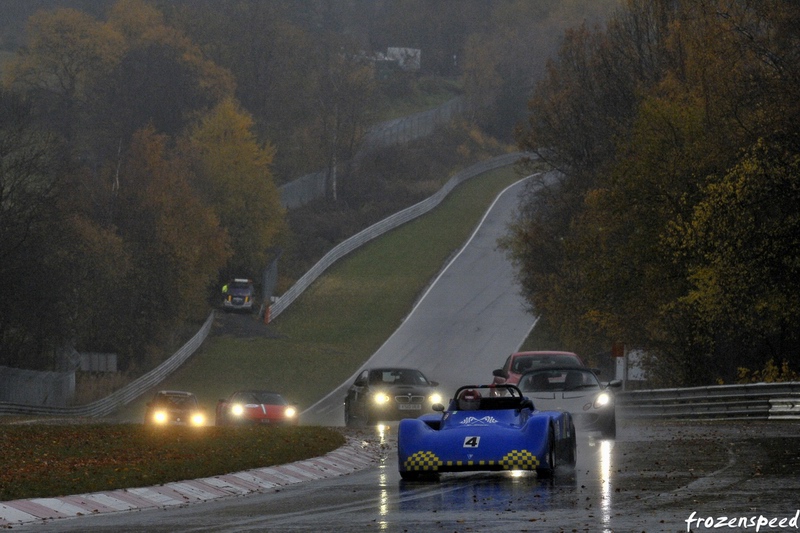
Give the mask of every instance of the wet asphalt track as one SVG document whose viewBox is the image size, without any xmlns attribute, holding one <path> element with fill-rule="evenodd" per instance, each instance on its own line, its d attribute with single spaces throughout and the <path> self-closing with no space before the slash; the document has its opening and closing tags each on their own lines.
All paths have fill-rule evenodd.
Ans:
<svg viewBox="0 0 800 533">
<path fill-rule="evenodd" d="M 758 519 L 787 519 L 786 528 L 760 527 L 759 531 L 791 531 L 788 522 L 800 507 L 800 449 L 795 422 L 703 423 L 675 421 L 623 424 L 616 440 L 601 440 L 589 435 L 580 436 L 576 469 L 560 469 L 553 480 L 540 480 L 534 474 L 495 473 L 443 474 L 437 482 L 401 482 L 395 457 L 393 425 L 381 432 L 364 430 L 362 438 L 383 445 L 383 462 L 341 477 L 301 483 L 245 497 L 233 497 L 166 510 L 151 510 L 91 516 L 13 528 L 22 531 L 206 532 L 387 531 L 391 532 L 550 531 L 608 531 L 625 532 L 686 531 L 689 516 L 719 519 L 753 520 L 753 527 L 715 528 L 693 523 L 693 531 L 755 531 Z"/>
<path fill-rule="evenodd" d="M 800 507 L 800 449 L 796 422 L 621 422 L 616 441 L 602 440 L 579 433 L 577 468 L 559 471 L 553 480 L 539 480 L 534 475 L 505 473 L 448 474 L 433 483 L 402 483 L 397 472 L 394 425 L 383 431 L 364 429 L 354 434 L 381 451 L 379 463 L 341 476 L 283 486 L 244 496 L 232 496 L 186 506 L 85 516 L 13 527 L 20 531 L 170 531 L 391 531 L 423 532 L 428 531 L 689 531 L 689 517 L 704 519 L 690 523 L 692 531 L 794 531 L 790 521 Z M 468 382 L 483 382 L 523 340 L 533 322 L 516 290 L 511 269 L 494 245 L 516 203 L 519 185 L 502 196 L 464 250 L 449 264 L 395 334 L 370 361 L 418 367 L 450 388 Z M 304 413 L 304 422 L 341 426 L 344 385 Z M 774 519 L 777 527 L 755 525 Z"/>
</svg>

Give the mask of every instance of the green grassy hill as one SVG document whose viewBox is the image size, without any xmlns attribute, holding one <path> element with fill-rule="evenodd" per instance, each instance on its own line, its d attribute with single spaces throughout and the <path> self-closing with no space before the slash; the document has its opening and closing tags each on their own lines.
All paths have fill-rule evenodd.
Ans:
<svg viewBox="0 0 800 533">
<path fill-rule="evenodd" d="M 205 407 L 212 411 L 217 400 L 240 388 L 265 388 L 279 392 L 303 409 L 311 405 L 351 376 L 392 333 L 412 307 L 415 300 L 452 254 L 465 242 L 496 195 L 520 177 L 509 167 L 479 176 L 459 186 L 438 208 L 370 243 L 341 260 L 312 285 L 309 290 L 261 333 L 251 336 L 213 333 L 191 360 L 156 388 L 187 390 L 196 393 Z M 150 393 L 129 405 L 118 414 L 121 419 L 141 420 Z"/>
</svg>

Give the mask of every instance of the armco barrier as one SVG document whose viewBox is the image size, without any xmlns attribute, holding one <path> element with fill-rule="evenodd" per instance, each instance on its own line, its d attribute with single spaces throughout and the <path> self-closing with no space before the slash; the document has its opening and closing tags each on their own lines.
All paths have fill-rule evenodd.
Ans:
<svg viewBox="0 0 800 533">
<path fill-rule="evenodd" d="M 427 199 L 406 209 L 388 217 L 339 244 L 330 251 L 270 307 L 268 316 L 273 319 L 285 309 L 328 268 L 338 260 L 365 243 L 433 209 L 460 183 L 485 172 L 513 164 L 522 157 L 529 154 L 513 153 L 496 157 L 475 165 L 456 174 L 436 193 Z M 187 360 L 202 343 L 207 336 L 213 323 L 214 313 L 212 312 L 198 333 L 175 354 L 157 368 L 105 398 L 87 405 L 63 408 L 32 406 L 0 402 L 0 415 L 20 414 L 25 415 L 78 417 L 97 417 L 104 416 L 129 403 L 160 382 Z"/>
<path fill-rule="evenodd" d="M 81 417 L 102 417 L 129 403 L 151 388 L 159 383 L 188 359 L 199 347 L 208 335 L 214 320 L 213 310 L 198 332 L 172 356 L 156 368 L 101 400 L 83 406 L 69 407 L 52 407 L 34 406 L 0 402 L 0 415 L 25 415 L 48 416 Z"/>
<path fill-rule="evenodd" d="M 760 419 L 777 420 L 800 419 L 800 382 L 786 382 L 784 383 L 761 383 L 683 388 L 659 389 L 624 392 L 617 395 L 617 409 L 620 418 L 671 418 L 737 420 L 746 419 Z"/>
<path fill-rule="evenodd" d="M 464 109 L 464 97 L 457 97 L 435 108 L 375 125 L 366 132 L 354 160 L 359 161 L 365 153 L 375 149 L 409 142 L 432 134 L 436 127 L 448 123 Z M 293 209 L 307 204 L 316 199 L 323 198 L 326 193 L 326 181 L 327 171 L 323 170 L 310 173 L 285 184 L 280 187 L 280 197 L 282 206 L 288 209 Z"/>
<path fill-rule="evenodd" d="M 271 305 L 270 316 L 273 321 L 282 312 L 298 297 L 328 268 L 344 256 L 373 239 L 407 222 L 428 212 L 434 208 L 458 185 L 471 178 L 486 172 L 513 164 L 524 156 L 534 157 L 530 154 L 520 153 L 513 153 L 496 157 L 472 166 L 454 175 L 437 193 L 418 203 L 394 214 L 350 237 L 332 249 L 275 302 Z"/>
</svg>

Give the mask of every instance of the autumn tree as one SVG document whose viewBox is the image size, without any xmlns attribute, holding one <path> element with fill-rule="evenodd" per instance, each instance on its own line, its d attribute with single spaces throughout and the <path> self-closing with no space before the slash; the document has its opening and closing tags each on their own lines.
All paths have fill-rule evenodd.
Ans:
<svg viewBox="0 0 800 533">
<path fill-rule="evenodd" d="M 788 150 L 780 141 L 763 139 L 756 143 L 744 158 L 720 179 L 707 184 L 703 200 L 695 205 L 690 225 L 676 226 L 683 248 L 692 258 L 688 273 L 691 287 L 680 303 L 694 310 L 698 318 L 721 339 L 733 340 L 759 355 L 762 362 L 771 359 L 798 364 L 798 311 L 800 307 L 800 259 L 798 250 L 800 225 L 800 153 Z M 735 367 L 753 365 L 750 361 L 733 359 L 730 364 Z M 719 344 L 727 347 L 729 343 L 720 339 Z"/>
<path fill-rule="evenodd" d="M 128 144 L 134 132 L 152 122 L 160 131 L 175 136 L 198 114 L 208 109 L 221 99 L 233 94 L 234 83 L 230 73 L 213 63 L 181 32 L 167 25 L 160 12 L 142 0 L 121 0 L 113 5 L 105 22 L 73 9 L 58 9 L 38 12 L 30 20 L 27 31 L 28 45 L 20 50 L 3 73 L 6 85 L 30 97 L 43 122 L 56 125 L 81 158 L 98 166 L 117 157 L 121 148 Z"/>
<path fill-rule="evenodd" d="M 273 181 L 270 168 L 273 156 L 273 147 L 258 142 L 253 131 L 253 119 L 231 99 L 226 99 L 203 118 L 191 129 L 184 147 L 198 173 L 194 184 L 206 203 L 211 206 L 219 217 L 221 225 L 228 233 L 233 254 L 224 271 L 231 276 L 258 276 L 267 263 L 271 248 L 277 244 L 284 231 L 284 212 L 280 204 L 279 193 Z"/>
<path fill-rule="evenodd" d="M 765 259 L 755 264 L 744 249 L 787 251 L 793 244 L 786 233 L 770 230 L 770 219 L 753 206 L 775 204 L 784 220 L 792 221 L 791 176 L 796 152 L 797 81 L 796 31 L 785 31 L 789 20 L 797 20 L 798 8 L 778 1 L 759 4 L 715 2 L 644 2 L 629 0 L 603 33 L 572 32 L 533 99 L 528 130 L 520 137 L 523 148 L 537 149 L 562 172 L 555 184 L 532 193 L 506 244 L 518 266 L 533 308 L 547 315 L 565 341 L 595 343 L 595 350 L 620 339 L 658 354 L 654 375 L 665 384 L 705 383 L 735 374 L 735 365 L 748 361 L 761 368 L 762 353 L 791 355 L 799 348 L 791 335 L 784 335 L 785 315 L 771 311 L 793 303 L 795 287 L 782 281 L 779 268 Z M 749 265 L 749 280 L 737 276 L 737 260 Z M 741 313 L 750 303 L 759 307 L 744 322 Z M 765 290 L 757 300 L 746 292 Z M 756 245 L 753 232 L 766 241 Z"/>
<path fill-rule="evenodd" d="M 111 8 L 106 25 L 124 37 L 127 49 L 111 70 L 95 78 L 92 90 L 94 105 L 87 124 L 96 134 L 95 138 L 103 160 L 115 158 L 120 145 L 126 145 L 135 131 L 152 124 L 158 132 L 177 137 L 198 116 L 233 94 L 235 84 L 230 73 L 217 65 L 203 54 L 201 49 L 182 32 L 166 24 L 162 13 L 141 0 L 120 0 Z"/>
<path fill-rule="evenodd" d="M 254 2 L 233 0 L 171 2 L 165 8 L 169 21 L 200 44 L 204 53 L 233 74 L 236 80 L 235 98 L 253 116 L 255 132 L 259 140 L 277 147 L 273 162 L 273 172 L 277 181 L 284 182 L 324 167 L 325 159 L 319 149 L 318 108 L 308 103 L 317 101 L 320 77 L 314 59 L 326 44 L 313 39 L 310 33 L 297 19 L 297 12 L 307 13 L 310 3 L 270 2 Z"/>
<path fill-rule="evenodd" d="M 490 3 L 491 11 L 482 15 L 489 20 L 476 28 L 464 40 L 463 53 L 459 54 L 459 67 L 468 105 L 476 123 L 499 138 L 511 138 L 513 127 L 524 120 L 526 102 L 533 87 L 543 77 L 547 63 L 555 54 L 566 29 L 583 26 L 590 30 L 596 25 L 600 25 L 618 4 L 617 0 L 594 1 L 578 0 L 567 2 L 517 0 L 508 2 Z"/>
<path fill-rule="evenodd" d="M 323 74 L 316 99 L 319 112 L 320 142 L 326 157 L 325 166 L 327 173 L 327 192 L 329 199 L 336 201 L 338 196 L 338 179 L 339 165 L 353 158 L 368 125 L 375 90 L 373 70 L 370 65 L 365 64 L 352 52 L 343 48 L 326 52 L 321 55 L 321 67 Z"/>
<path fill-rule="evenodd" d="M 145 362 L 149 346 L 157 346 L 176 325 L 187 319 L 199 319 L 205 314 L 208 291 L 229 256 L 226 233 L 213 209 L 204 204 L 189 184 L 195 180 L 189 173 L 190 164 L 168 150 L 168 139 L 149 128 L 136 133 L 133 142 L 120 170 L 118 195 L 114 223 L 131 263 L 129 272 L 115 293 L 116 317 L 122 317 L 127 323 L 124 330 L 115 330 L 117 347 L 138 364 Z"/>
<path fill-rule="evenodd" d="M 90 97 L 91 89 L 96 79 L 111 71 L 125 51 L 124 38 L 112 28 L 77 10 L 60 8 L 50 11 L 39 11 L 29 19 L 27 29 L 27 46 L 20 49 L 16 57 L 9 61 L 3 72 L 5 86 L 22 93 L 30 94 L 36 103 L 38 112 L 48 123 L 57 125 L 58 130 L 72 141 L 80 132 L 80 125 L 92 103 Z"/>
<path fill-rule="evenodd" d="M 69 170 L 63 149 L 54 136 L 36 127 L 30 106 L 20 98 L 5 91 L 0 91 L 0 364 L 39 368 L 52 362 L 54 350 L 69 334 L 65 319 L 53 305 L 53 296 L 64 279 L 56 261 L 52 260 L 53 250 L 63 236 L 59 231 L 62 220 L 58 199 L 60 192 L 67 187 Z"/>
</svg>

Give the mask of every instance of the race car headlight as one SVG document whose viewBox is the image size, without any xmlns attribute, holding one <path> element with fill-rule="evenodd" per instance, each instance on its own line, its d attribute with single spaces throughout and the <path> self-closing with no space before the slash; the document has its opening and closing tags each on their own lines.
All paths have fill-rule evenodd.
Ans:
<svg viewBox="0 0 800 533">
<path fill-rule="evenodd" d="M 196 426 L 203 426 L 205 423 L 205 416 L 201 413 L 195 413 L 193 414 L 192 414 L 190 419 L 191 425 Z"/>
<path fill-rule="evenodd" d="M 230 411 L 232 415 L 239 417 L 240 415 L 241 417 L 244 412 L 244 406 L 241 404 L 233 404 L 231 407 Z"/>
<path fill-rule="evenodd" d="M 611 402 L 611 397 L 608 393 L 604 392 L 598 395 L 595 399 L 594 404 L 593 402 L 593 407 L 599 409 L 608 406 Z"/>
<path fill-rule="evenodd" d="M 286 408 L 284 412 L 284 416 L 287 418 L 292 418 L 296 416 L 297 412 L 295 408 L 290 406 Z"/>
<path fill-rule="evenodd" d="M 437 404 L 442 402 L 442 398 L 441 394 L 437 393 L 434 393 L 429 396 L 429 402 L 432 404 Z"/>
<path fill-rule="evenodd" d="M 376 404 L 382 405 L 387 403 L 390 401 L 390 397 L 386 394 L 381 392 L 374 394 L 373 399 Z"/>
<path fill-rule="evenodd" d="M 160 410 L 153 413 L 153 421 L 158 424 L 163 424 L 167 422 L 167 412 L 162 410 Z"/>
</svg>

